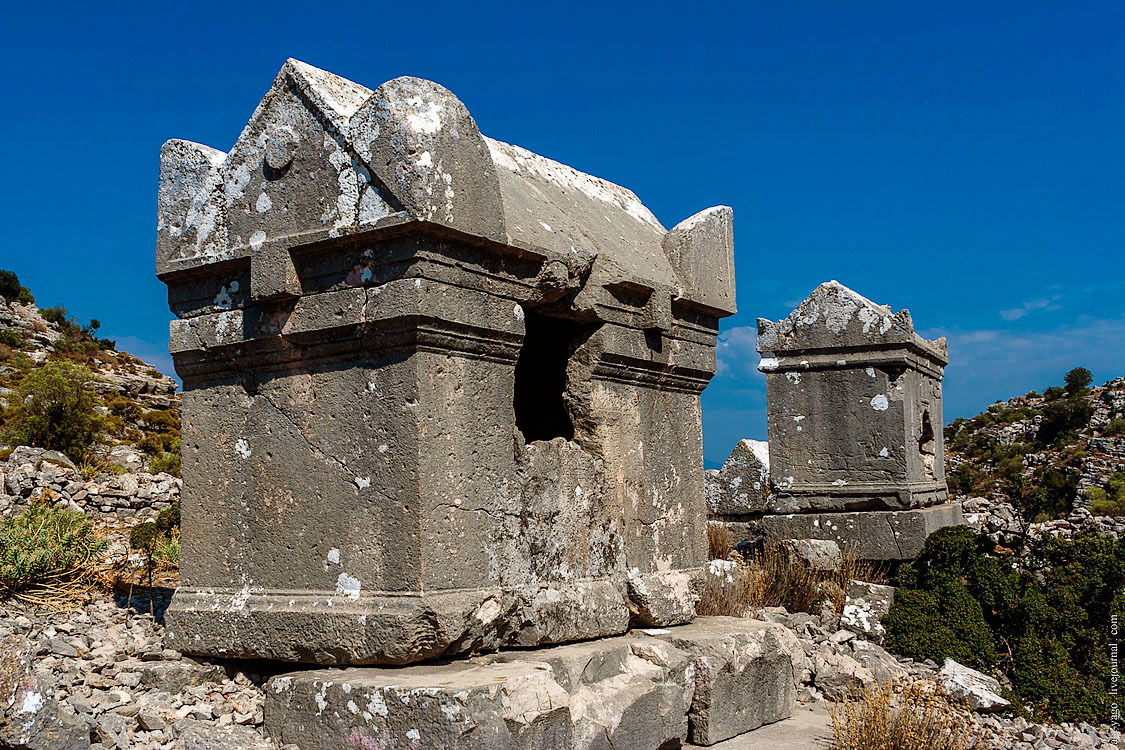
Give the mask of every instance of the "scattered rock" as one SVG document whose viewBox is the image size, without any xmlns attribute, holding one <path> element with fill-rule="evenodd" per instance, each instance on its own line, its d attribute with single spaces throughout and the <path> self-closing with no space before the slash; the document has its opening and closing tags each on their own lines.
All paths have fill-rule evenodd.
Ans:
<svg viewBox="0 0 1125 750">
<path fill-rule="evenodd" d="M 841 627 L 861 635 L 874 642 L 882 644 L 886 631 L 881 621 L 888 612 L 894 601 L 894 587 L 852 580 L 849 584 L 846 600 L 840 622 Z"/>
<path fill-rule="evenodd" d="M 1000 696 L 1001 687 L 998 680 L 963 665 L 947 657 L 939 674 L 940 683 L 953 698 L 966 701 L 972 710 L 983 713 L 1001 711 L 1011 705 L 1009 701 Z"/>
</svg>

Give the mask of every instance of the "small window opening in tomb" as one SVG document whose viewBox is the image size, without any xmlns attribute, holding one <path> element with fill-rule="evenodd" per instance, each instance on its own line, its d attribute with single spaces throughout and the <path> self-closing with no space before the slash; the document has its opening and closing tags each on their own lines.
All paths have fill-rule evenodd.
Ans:
<svg viewBox="0 0 1125 750">
<path fill-rule="evenodd" d="M 923 466 L 928 476 L 933 478 L 934 474 L 935 446 L 935 435 L 928 410 L 924 410 L 922 414 L 921 427 L 919 441 L 919 452 L 922 458 Z"/>
<path fill-rule="evenodd" d="M 527 311 L 525 317 L 525 339 L 515 367 L 514 401 L 516 424 L 526 441 L 547 440 L 560 437 L 570 440 L 574 438 L 574 427 L 564 400 L 567 382 L 567 363 L 583 328 L 580 323 Z"/>
<path fill-rule="evenodd" d="M 899 365 L 883 365 L 878 368 L 887 375 L 889 384 L 894 384 L 905 372 L 906 367 Z"/>
</svg>

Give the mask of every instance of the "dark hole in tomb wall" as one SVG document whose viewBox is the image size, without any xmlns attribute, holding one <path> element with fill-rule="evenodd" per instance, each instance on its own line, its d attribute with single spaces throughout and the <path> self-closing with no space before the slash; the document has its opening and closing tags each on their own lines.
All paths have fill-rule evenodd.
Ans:
<svg viewBox="0 0 1125 750">
<path fill-rule="evenodd" d="M 567 364 L 576 342 L 583 332 L 581 324 L 568 320 L 548 316 L 528 311 L 525 318 L 526 335 L 515 368 L 514 404 L 517 427 L 527 442 L 562 437 L 570 441 L 574 436 L 574 427 L 564 402 Z"/>
</svg>

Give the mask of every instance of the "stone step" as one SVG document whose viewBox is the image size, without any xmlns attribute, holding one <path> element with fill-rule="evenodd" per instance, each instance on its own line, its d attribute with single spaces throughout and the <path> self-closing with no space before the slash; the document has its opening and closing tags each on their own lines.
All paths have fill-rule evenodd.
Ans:
<svg viewBox="0 0 1125 750">
<path fill-rule="evenodd" d="M 637 630 L 623 636 L 545 648 L 499 653 L 442 663 L 395 667 L 361 667 L 296 671 L 274 677 L 266 686 L 265 731 L 276 740 L 309 750 L 345 747 L 495 749 L 551 748 L 566 749 L 674 747 L 687 740 L 708 746 L 789 717 L 794 710 L 794 668 L 803 653 L 795 635 L 780 625 L 738 618 L 709 617 L 675 628 Z"/>
<path fill-rule="evenodd" d="M 829 708 L 824 704 L 799 705 L 791 717 L 710 746 L 711 750 L 824 750 L 831 736 Z M 702 746 L 688 745 L 689 748 Z"/>
</svg>

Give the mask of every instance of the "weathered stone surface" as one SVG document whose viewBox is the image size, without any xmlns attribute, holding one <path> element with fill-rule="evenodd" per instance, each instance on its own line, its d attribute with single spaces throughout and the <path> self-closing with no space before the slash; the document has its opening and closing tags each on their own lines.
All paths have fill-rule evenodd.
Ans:
<svg viewBox="0 0 1125 750">
<path fill-rule="evenodd" d="M 910 671 L 899 662 L 895 657 L 880 646 L 862 638 L 854 638 L 849 644 L 852 650 L 852 657 L 872 674 L 876 680 L 882 683 L 888 683 L 909 675 Z"/>
<path fill-rule="evenodd" d="M 810 539 L 786 539 L 783 545 L 791 560 L 800 562 L 813 570 L 828 571 L 837 569 L 841 562 L 841 553 L 840 546 L 835 542 L 830 540 Z"/>
<path fill-rule="evenodd" d="M 630 191 L 514 146 L 483 137 L 462 102 L 436 83 L 398 78 L 373 91 L 297 61 L 287 62 L 229 154 L 178 140 L 164 145 L 161 162 L 156 272 L 169 285 L 171 351 L 183 381 L 183 561 L 180 588 L 167 613 L 169 643 L 187 653 L 333 664 L 399 664 L 452 654 L 621 634 L 629 624 L 684 623 L 693 617 L 706 550 L 699 395 L 713 373 L 717 319 L 734 311 L 731 210 L 721 207 L 698 214 L 669 233 Z"/>
<path fill-rule="evenodd" d="M 60 706 L 51 695 L 50 686 L 43 685 L 33 673 L 32 664 L 35 658 L 35 648 L 27 638 L 16 634 L 0 640 L 0 746 L 18 748 L 22 750 L 79 750 L 90 747 L 90 727 L 67 706 Z"/>
<path fill-rule="evenodd" d="M 761 524 L 768 538 L 795 539 L 807 538 L 832 540 L 840 544 L 855 544 L 857 554 L 861 559 L 878 560 L 901 560 L 914 558 L 920 552 L 926 538 L 940 527 L 963 524 L 960 506 L 956 503 L 945 503 L 932 507 L 900 511 L 876 511 L 833 513 L 802 513 L 762 516 Z"/>
<path fill-rule="evenodd" d="M 690 741 L 695 744 L 710 745 L 790 716 L 793 712 L 798 668 L 804 657 L 801 645 L 793 632 L 780 625 L 742 618 L 724 617 L 705 617 L 691 624 L 664 632 L 658 630 L 646 631 L 655 637 L 668 642 L 693 656 L 695 685 L 690 711 Z"/>
<path fill-rule="evenodd" d="M 356 746 L 472 748 L 575 748 L 658 747 L 681 742 L 687 735 L 687 706 L 691 700 L 690 656 L 665 644 L 618 638 L 522 653 L 510 653 L 441 665 L 420 665 L 397 669 L 357 668 L 292 673 L 273 678 L 267 687 L 266 730 L 281 743 L 294 743 L 304 750 Z"/>
<path fill-rule="evenodd" d="M 874 675 L 856 660 L 846 655 L 832 652 L 823 648 L 813 655 L 813 667 L 815 686 L 829 699 L 839 699 L 851 692 L 861 690 L 875 683 Z"/>
<path fill-rule="evenodd" d="M 212 723 L 191 719 L 182 719 L 174 725 L 174 731 L 177 736 L 175 744 L 176 750 L 275 750 L 275 744 L 264 738 L 258 733 L 246 728 L 237 726 L 218 726 Z"/>
<path fill-rule="evenodd" d="M 1009 701 L 1000 696 L 1001 687 L 998 680 L 961 664 L 947 657 L 937 678 L 947 693 L 953 698 L 966 701 L 972 710 L 983 713 L 1003 710 L 1011 705 Z"/>
<path fill-rule="evenodd" d="M 559 748 L 563 750 L 679 747 L 690 735 L 693 742 L 710 744 L 790 716 L 794 705 L 795 661 L 804 658 L 797 637 L 780 625 L 743 619 L 706 617 L 684 626 L 633 631 L 631 635 L 526 651 L 511 651 L 439 665 L 418 665 L 402 668 L 354 668 L 289 673 L 273 678 L 267 686 L 266 729 L 279 743 L 293 742 L 303 750 L 347 746 L 405 746 L 461 748 Z"/>
<path fill-rule="evenodd" d="M 866 511 L 903 511 L 935 505 L 947 500 L 942 437 L 941 382 L 948 355 L 944 339 L 929 341 L 916 334 L 908 310 L 892 313 L 889 307 L 878 305 L 833 280 L 821 285 L 783 321 L 759 320 L 757 346 L 762 358 L 759 369 L 766 374 L 769 441 L 773 490 L 765 511 L 777 515 Z"/>
<path fill-rule="evenodd" d="M 706 484 L 707 505 L 710 513 L 720 516 L 735 516 L 766 511 L 766 502 L 769 492 L 770 471 L 768 442 L 744 439 L 737 444 L 719 472 L 709 472 Z"/>
<path fill-rule="evenodd" d="M 888 612 L 894 601 L 894 586 L 881 585 L 854 580 L 849 583 L 844 609 L 841 615 L 840 626 L 865 637 L 871 641 L 881 644 L 886 633 L 881 621 Z"/>
<path fill-rule="evenodd" d="M 776 323 L 759 319 L 758 349 L 762 357 L 760 368 L 766 375 L 772 476 L 776 489 L 769 508 L 773 513 L 875 509 L 898 509 L 931 505 L 946 498 L 941 429 L 941 380 L 947 354 L 944 340 L 928 341 L 915 334 L 908 310 L 894 314 L 838 283 L 829 281 L 816 289 L 789 317 Z"/>
</svg>

